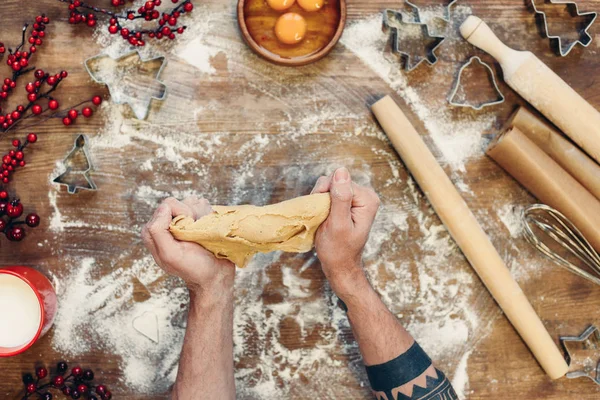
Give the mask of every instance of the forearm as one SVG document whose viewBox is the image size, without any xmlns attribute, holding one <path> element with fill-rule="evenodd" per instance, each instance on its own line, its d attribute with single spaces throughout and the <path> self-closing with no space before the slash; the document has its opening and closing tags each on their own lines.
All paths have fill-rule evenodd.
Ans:
<svg viewBox="0 0 600 400">
<path fill-rule="evenodd" d="M 346 304 L 348 317 L 355 337 L 357 341 L 366 366 L 372 388 L 378 399 L 396 399 L 449 400 L 458 399 L 449 382 L 442 372 L 436 369 L 431 360 L 383 303 L 367 281 L 366 276 L 353 281 L 353 290 L 348 291 L 342 296 L 342 300 Z"/>
<path fill-rule="evenodd" d="M 190 305 L 187 328 L 180 360 L 177 379 L 173 389 L 172 398 L 178 400 L 189 400 L 201 398 L 235 399 L 235 388 L 233 362 L 233 284 L 226 283 L 209 291 L 190 291 Z"/>
</svg>

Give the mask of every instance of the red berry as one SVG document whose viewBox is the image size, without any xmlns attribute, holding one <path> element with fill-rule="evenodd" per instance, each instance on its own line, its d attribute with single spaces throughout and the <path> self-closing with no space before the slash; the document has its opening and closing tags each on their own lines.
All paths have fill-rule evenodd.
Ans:
<svg viewBox="0 0 600 400">
<path fill-rule="evenodd" d="M 94 96 L 92 99 L 92 103 L 97 106 L 99 106 L 102 102 L 102 98 L 99 96 Z"/>
<path fill-rule="evenodd" d="M 19 163 L 20 168 L 21 167 L 24 167 L 26 164 L 27 163 L 23 160 L 22 159 Z"/>
<path fill-rule="evenodd" d="M 30 82 L 31 83 L 27 83 L 26 88 L 25 86 L 27 92 L 30 93 L 31 93 L 35 92 L 35 88 L 36 89 L 34 84 Z"/>
<path fill-rule="evenodd" d="M 72 119 L 68 117 L 64 117 L 62 121 L 65 126 L 68 126 L 72 124 Z"/>
<path fill-rule="evenodd" d="M 37 100 L 37 94 L 33 93 L 28 94 L 28 98 L 27 96 L 29 102 L 33 102 Z"/>
<path fill-rule="evenodd" d="M 58 109 L 59 105 L 58 101 L 57 101 L 53 99 L 48 102 L 48 106 L 51 110 L 55 110 Z"/>
<path fill-rule="evenodd" d="M 32 106 L 32 110 L 33 114 L 34 114 L 38 115 L 42 113 L 42 107 L 36 104 Z"/>
<path fill-rule="evenodd" d="M 87 22 L 86 22 L 89 27 L 93 27 L 96 26 L 96 20 L 90 19 L 88 19 Z"/>
<path fill-rule="evenodd" d="M 79 392 L 84 394 L 87 393 L 88 389 L 87 385 L 83 384 L 81 384 L 77 386 L 77 389 Z"/>
<path fill-rule="evenodd" d="M 82 115 L 87 118 L 91 117 L 93 115 L 93 111 L 90 107 L 86 107 L 82 109 Z"/>
<path fill-rule="evenodd" d="M 17 151 L 15 155 L 15 158 L 18 160 L 23 160 L 24 156 L 24 153 L 21 151 Z M 19 143 L 20 145 L 20 142 Z"/>
<path fill-rule="evenodd" d="M 104 394 L 103 397 L 104 400 L 111 400 L 112 398 L 112 394 L 111 392 L 107 390 Z"/>
<path fill-rule="evenodd" d="M 47 82 L 49 85 L 54 86 L 56 84 L 57 80 L 55 76 L 50 76 L 49 78 L 48 76 Z"/>
<path fill-rule="evenodd" d="M 27 141 L 30 143 L 35 143 L 37 140 L 37 135 L 34 133 L 29 133 L 27 136 Z"/>
<path fill-rule="evenodd" d="M 100 395 L 103 395 L 107 390 L 106 386 L 101 384 L 96 387 L 96 393 Z"/>
<path fill-rule="evenodd" d="M 28 214 L 26 218 L 26 224 L 31 227 L 35 227 L 39 226 L 40 222 L 40 218 L 37 214 L 31 213 L 32 214 Z M 43 377 L 38 375 L 38 376 L 41 380 Z M 46 376 L 47 374 L 47 369 L 46 371 Z"/>
<path fill-rule="evenodd" d="M 70 119 L 74 120 L 76 119 L 78 115 L 78 111 L 75 109 L 71 109 L 70 111 L 69 109 L 68 115 Z"/>
<path fill-rule="evenodd" d="M 60 72 L 61 79 L 62 77 L 63 79 L 67 77 L 68 76 L 68 72 L 64 70 Z"/>
<path fill-rule="evenodd" d="M 36 374 L 39 379 L 43 379 L 44 378 L 48 375 L 48 371 L 47 369 L 43 367 L 40 367 L 36 369 Z M 31 214 L 29 215 L 33 215 L 35 214 Z M 28 217 L 29 219 L 29 216 Z"/>
<path fill-rule="evenodd" d="M 193 10 L 193 5 L 192 3 L 188 3 L 184 5 L 184 10 L 187 12 L 189 12 Z"/>
<path fill-rule="evenodd" d="M 77 366 L 73 368 L 72 367 L 71 373 L 76 377 L 80 377 L 83 373 L 83 371 L 81 367 Z"/>
<path fill-rule="evenodd" d="M 13 202 L 8 204 L 6 209 L 6 213 L 9 217 L 13 218 L 17 218 L 21 216 L 23 212 L 23 206 L 17 199 L 17 201 L 13 201 Z"/>
<path fill-rule="evenodd" d="M 22 105 L 18 105 L 17 107 L 17 111 L 20 113 L 23 113 L 25 109 L 26 108 Z"/>
<path fill-rule="evenodd" d="M 37 79 L 41 79 L 45 74 L 43 70 L 39 69 L 37 69 L 34 74 L 35 78 Z"/>
<path fill-rule="evenodd" d="M 4 232 L 5 231 L 7 226 L 6 222 L 2 219 L 0 219 L 0 232 Z"/>
<path fill-rule="evenodd" d="M 17 147 L 18 148 L 21 144 L 20 140 L 16 139 L 15 138 L 12 142 L 13 147 Z"/>
<path fill-rule="evenodd" d="M 6 191 L 0 191 L 0 200 L 6 200 L 8 197 L 8 192 Z"/>
<path fill-rule="evenodd" d="M 63 394 L 67 396 L 69 396 L 72 394 L 72 390 L 71 387 L 67 386 L 64 386 L 62 390 Z"/>
<path fill-rule="evenodd" d="M 6 213 L 6 209 L 8 204 L 4 202 L 0 202 L 0 216 L 5 214 Z"/>
<path fill-rule="evenodd" d="M 26 391 L 27 389 L 27 393 L 34 393 L 37 389 L 37 385 L 34 383 L 29 383 L 27 386 Z M 21 229 L 17 227 L 13 227 L 15 228 L 12 228 L 12 232 L 16 231 L 14 230 L 17 229 Z"/>
<path fill-rule="evenodd" d="M 116 34 L 118 31 L 118 27 L 114 25 L 110 25 L 108 29 L 111 34 Z"/>
</svg>

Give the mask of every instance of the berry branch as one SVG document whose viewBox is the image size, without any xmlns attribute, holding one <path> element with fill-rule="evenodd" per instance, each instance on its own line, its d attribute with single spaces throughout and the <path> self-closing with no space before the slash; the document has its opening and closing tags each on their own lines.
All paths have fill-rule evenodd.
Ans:
<svg viewBox="0 0 600 400">
<path fill-rule="evenodd" d="M 94 375 L 93 371 L 89 369 L 85 370 L 78 366 L 72 368 L 71 373 L 65 376 L 69 366 L 64 362 L 59 362 L 56 367 L 57 375 L 52 378 L 48 377 L 48 369 L 44 367 L 38 367 L 36 370 L 36 379 L 29 373 L 23 375 L 23 382 L 25 386 L 25 394 L 21 400 L 25 400 L 37 395 L 37 399 L 46 400 L 53 400 L 53 395 L 49 390 L 56 389 L 60 390 L 64 395 L 73 399 L 87 398 L 89 400 L 112 400 L 112 394 L 104 384 L 93 385 Z M 47 376 L 50 382 L 41 383 Z"/>
<path fill-rule="evenodd" d="M 161 13 L 157 8 L 161 6 L 163 0 L 153 0 L 147 1 L 137 11 L 129 10 L 119 13 L 87 4 L 80 0 L 57 0 L 67 4 L 70 11 L 69 23 L 74 24 L 84 23 L 91 27 L 96 27 L 98 14 L 103 14 L 110 17 L 108 30 L 112 34 L 119 34 L 133 46 L 145 46 L 145 37 L 156 39 L 175 39 L 177 34 L 182 34 L 187 26 L 177 24 L 180 16 L 193 10 L 192 0 L 183 0 L 180 4 L 178 0 L 171 0 L 172 4 L 179 4 L 170 11 Z M 157 21 L 153 29 L 136 29 L 124 26 L 124 23 L 143 18 L 146 21 Z M 111 5 L 115 7 L 123 6 L 126 0 L 111 0 Z"/>
<path fill-rule="evenodd" d="M 36 17 L 28 38 L 29 24 L 24 24 L 21 37 L 21 42 L 14 50 L 9 48 L 6 63 L 12 71 L 12 76 L 4 79 L 0 88 L 0 102 L 7 101 L 13 93 L 19 79 L 29 72 L 34 71 L 34 80 L 25 85 L 28 101 L 26 105 L 20 104 L 12 111 L 2 114 L 2 107 L 0 103 L 0 133 L 4 133 L 21 128 L 28 129 L 51 118 L 61 118 L 64 125 L 68 126 L 72 124 L 80 114 L 87 118 L 91 117 L 95 111 L 88 105 L 99 106 L 103 99 L 98 95 L 65 110 L 58 110 L 60 104 L 53 94 L 61 83 L 68 75 L 67 71 L 51 74 L 30 65 L 31 58 L 37 51 L 38 47 L 43 45 L 43 41 L 46 35 L 46 26 L 50 23 L 50 19 L 43 14 Z M 37 142 L 39 136 L 34 133 L 28 133 L 23 141 L 15 139 L 11 142 L 14 149 L 9 150 L 1 159 L 0 170 L 0 231 L 11 241 L 21 241 L 25 236 L 24 225 L 34 228 L 40 225 L 40 218 L 37 214 L 31 213 L 26 216 L 24 220 L 19 219 L 23 214 L 24 208 L 18 197 L 9 195 L 5 187 L 9 183 L 14 172 L 19 168 L 25 167 L 25 150 L 28 145 Z M 44 117 L 23 127 L 19 126 L 22 121 L 41 116 L 46 113 Z M 3 57 L 8 49 L 0 42 L 0 57 Z M 28 41 L 30 45 L 28 51 L 22 50 Z M 46 108 L 39 104 L 41 100 L 47 101 Z M 85 105 L 82 109 L 77 108 Z"/>
</svg>

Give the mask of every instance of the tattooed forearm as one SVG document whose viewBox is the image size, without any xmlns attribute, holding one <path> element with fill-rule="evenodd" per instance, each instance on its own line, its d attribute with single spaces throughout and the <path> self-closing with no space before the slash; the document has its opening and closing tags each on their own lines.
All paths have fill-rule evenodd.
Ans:
<svg viewBox="0 0 600 400">
<path fill-rule="evenodd" d="M 458 400 L 456 393 L 445 375 L 434 367 L 431 360 L 415 341 L 407 351 L 395 359 L 383 364 L 367 367 L 367 371 L 372 388 L 377 400 Z"/>
</svg>

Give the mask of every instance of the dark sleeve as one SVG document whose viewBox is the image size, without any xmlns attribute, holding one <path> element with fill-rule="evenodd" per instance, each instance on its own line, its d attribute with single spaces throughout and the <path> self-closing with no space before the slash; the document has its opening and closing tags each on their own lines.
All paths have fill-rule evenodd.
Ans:
<svg viewBox="0 0 600 400">
<path fill-rule="evenodd" d="M 413 388 L 413 392 L 411 398 L 399 392 L 400 388 L 408 383 L 421 376 L 432 364 L 431 360 L 416 342 L 406 352 L 394 359 L 386 363 L 367 367 L 367 372 L 371 387 L 378 400 L 458 400 L 458 397 L 445 375 L 437 369 L 435 369 L 435 376 L 428 375 L 426 379 L 426 385 L 424 388 L 415 384 Z"/>
</svg>

